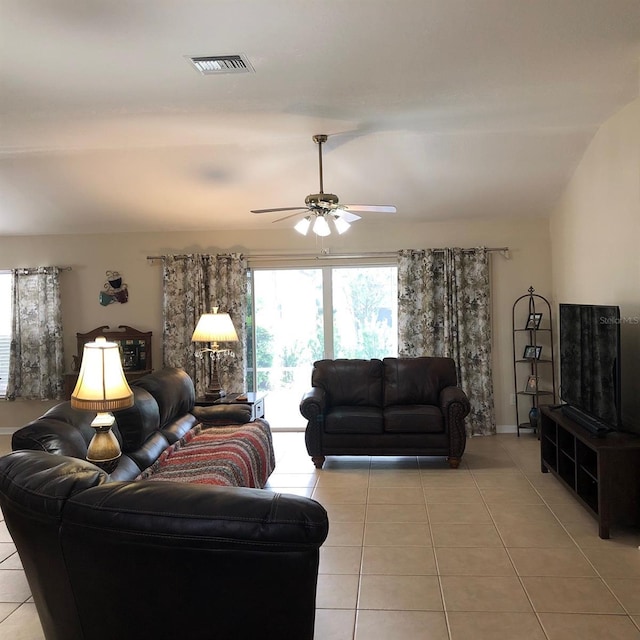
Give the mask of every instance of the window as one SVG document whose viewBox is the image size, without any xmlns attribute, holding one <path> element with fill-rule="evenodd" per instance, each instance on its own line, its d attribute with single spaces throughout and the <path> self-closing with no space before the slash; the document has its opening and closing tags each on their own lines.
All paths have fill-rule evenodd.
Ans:
<svg viewBox="0 0 640 640">
<path fill-rule="evenodd" d="M 333 358 L 357 358 L 368 359 L 397 355 L 397 267 L 384 267 L 334 268 L 332 272 L 333 330 Z"/>
<path fill-rule="evenodd" d="M 9 364 L 9 353 L 11 337 L 11 285 L 12 277 L 10 272 L 0 271 L 0 397 L 5 397 L 7 385 Z"/>
</svg>

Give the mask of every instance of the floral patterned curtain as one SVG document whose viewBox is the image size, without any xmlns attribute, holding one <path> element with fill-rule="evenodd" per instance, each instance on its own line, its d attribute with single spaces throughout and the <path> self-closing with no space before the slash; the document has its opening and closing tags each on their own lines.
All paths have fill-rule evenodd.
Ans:
<svg viewBox="0 0 640 640">
<path fill-rule="evenodd" d="M 456 362 L 460 385 L 469 397 L 472 411 L 466 420 L 468 435 L 486 435 L 495 433 L 495 421 L 492 384 L 490 294 L 488 252 L 483 248 L 472 250 L 455 248 L 440 250 L 403 250 L 399 252 L 398 277 L 398 296 L 399 356 L 430 355 L 452 357 Z"/>
<path fill-rule="evenodd" d="M 191 336 L 201 315 L 210 312 L 214 306 L 221 312 L 229 313 L 239 338 L 238 343 L 227 343 L 220 346 L 232 350 L 233 354 L 219 356 L 219 372 L 222 386 L 230 392 L 241 392 L 245 390 L 247 283 L 247 267 L 246 258 L 240 254 L 213 255 L 199 254 L 165 256 L 163 274 L 163 366 L 184 368 L 194 381 L 197 396 L 203 395 L 210 379 L 211 361 L 209 357 L 198 359 L 195 354 L 202 345 L 191 343 Z"/>
<path fill-rule="evenodd" d="M 12 400 L 18 397 L 29 399 L 52 400 L 61 399 L 63 395 L 63 386 L 64 364 L 59 279 L 59 269 L 55 267 L 40 267 L 35 269 L 16 269 L 12 271 L 12 336 L 10 348 L 9 373 L 7 388 L 7 398 Z"/>
</svg>

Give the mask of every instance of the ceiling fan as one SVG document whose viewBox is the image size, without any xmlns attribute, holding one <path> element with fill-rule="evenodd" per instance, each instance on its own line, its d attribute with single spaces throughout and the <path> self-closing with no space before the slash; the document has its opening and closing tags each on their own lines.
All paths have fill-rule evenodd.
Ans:
<svg viewBox="0 0 640 640">
<path fill-rule="evenodd" d="M 360 213 L 372 212 L 383 213 L 396 213 L 396 207 L 392 205 L 376 205 L 340 204 L 337 195 L 323 192 L 323 177 L 322 146 L 327 140 L 328 135 L 322 134 L 312 136 L 313 141 L 318 145 L 319 169 L 319 180 L 320 186 L 319 193 L 311 194 L 305 197 L 305 206 L 272 208 L 254 210 L 250 212 L 257 214 L 288 211 L 296 212 L 273 221 L 278 222 L 300 215 L 305 216 L 293 227 L 305 236 L 313 222 L 313 230 L 317 235 L 324 236 L 330 235 L 331 230 L 327 219 L 333 220 L 336 230 L 342 235 L 349 227 L 351 222 L 361 219 Z"/>
</svg>

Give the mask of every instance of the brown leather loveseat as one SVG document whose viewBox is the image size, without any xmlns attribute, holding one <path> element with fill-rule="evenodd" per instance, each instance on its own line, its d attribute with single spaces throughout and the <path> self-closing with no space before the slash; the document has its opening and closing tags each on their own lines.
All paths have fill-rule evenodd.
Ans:
<svg viewBox="0 0 640 640">
<path fill-rule="evenodd" d="M 307 450 L 317 468 L 321 468 L 327 455 L 401 455 L 446 456 L 452 469 L 458 467 L 465 448 L 466 440 L 464 420 L 470 410 L 468 398 L 458 385 L 455 362 L 451 358 L 431 357 L 410 358 L 356 359 L 321 360 L 314 363 L 312 375 L 312 389 L 303 395 L 299 409 L 308 422 L 305 435 Z"/>
</svg>

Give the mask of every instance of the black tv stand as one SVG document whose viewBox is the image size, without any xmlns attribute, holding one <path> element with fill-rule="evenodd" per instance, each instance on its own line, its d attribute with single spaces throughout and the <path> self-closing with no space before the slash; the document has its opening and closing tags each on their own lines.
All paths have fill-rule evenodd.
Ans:
<svg viewBox="0 0 640 640">
<path fill-rule="evenodd" d="M 542 406 L 540 414 L 540 424 L 541 469 L 543 473 L 551 472 L 566 486 L 598 521 L 600 538 L 609 538 L 611 524 L 616 523 L 634 525 L 640 524 L 640 436 L 614 430 L 607 433 L 605 437 L 598 437 L 560 411 L 553 411 L 549 406 Z"/>
<path fill-rule="evenodd" d="M 603 437 L 614 429 L 602 421 L 593 417 L 570 404 L 566 404 L 561 407 L 562 414 L 574 422 L 586 429 L 590 432 L 599 437 Z"/>
</svg>

